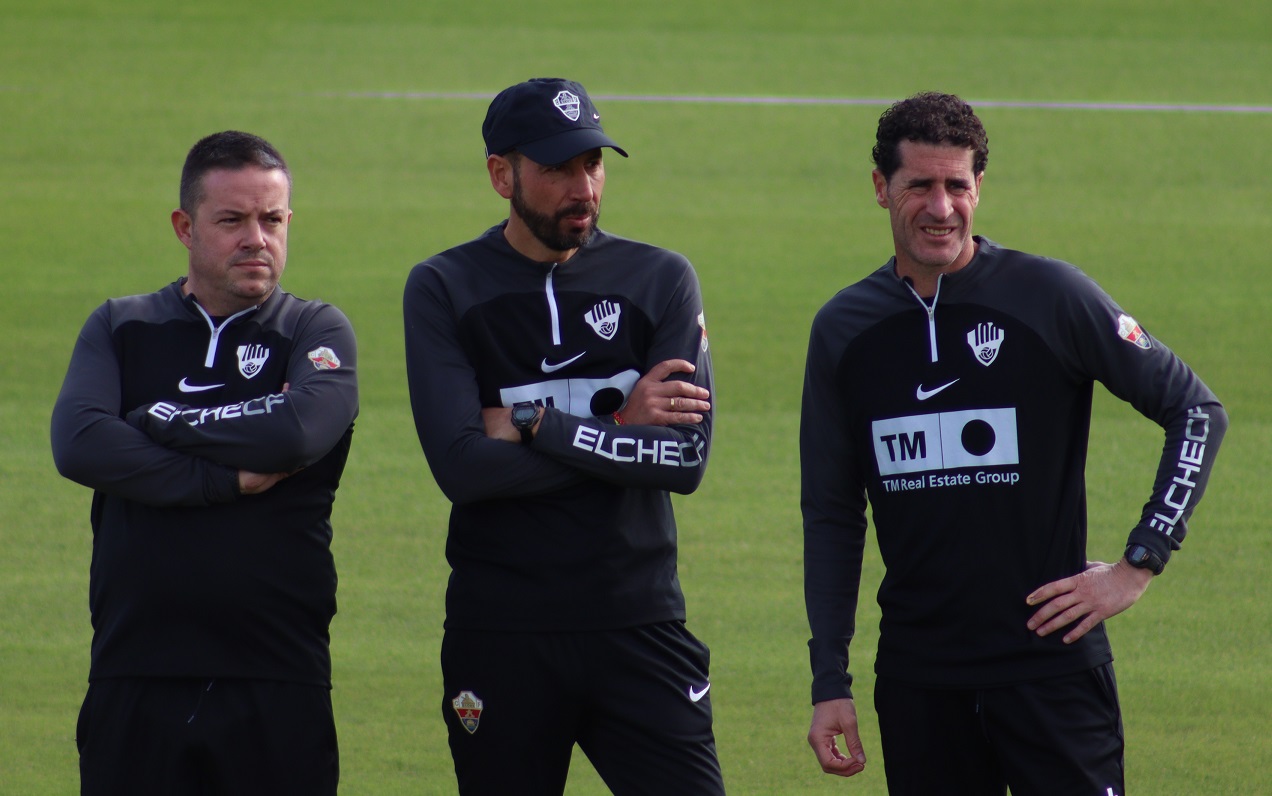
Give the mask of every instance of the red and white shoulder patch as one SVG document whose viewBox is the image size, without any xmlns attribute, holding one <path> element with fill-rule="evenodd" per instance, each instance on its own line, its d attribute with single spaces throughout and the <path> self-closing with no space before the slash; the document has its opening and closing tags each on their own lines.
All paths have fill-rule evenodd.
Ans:
<svg viewBox="0 0 1272 796">
<path fill-rule="evenodd" d="M 340 367 L 340 360 L 332 349 L 325 346 L 323 346 L 309 352 L 307 356 L 317 370 L 334 370 Z"/>
<path fill-rule="evenodd" d="M 1124 340 L 1146 350 L 1152 347 L 1151 341 L 1133 317 L 1122 313 L 1118 319 L 1118 335 Z"/>
</svg>

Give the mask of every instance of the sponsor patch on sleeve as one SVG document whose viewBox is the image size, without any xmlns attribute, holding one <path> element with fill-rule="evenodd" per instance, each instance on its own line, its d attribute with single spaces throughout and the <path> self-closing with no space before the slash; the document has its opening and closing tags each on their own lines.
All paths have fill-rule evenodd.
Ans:
<svg viewBox="0 0 1272 796">
<path fill-rule="evenodd" d="M 1135 320 L 1129 315 L 1121 314 L 1118 319 L 1118 335 L 1124 340 L 1133 344 L 1142 349 L 1147 350 L 1151 348 L 1151 340 Z"/>
<path fill-rule="evenodd" d="M 314 365 L 315 369 L 322 370 L 331 370 L 338 369 L 341 363 L 334 351 L 328 347 L 323 346 L 311 351 L 307 355 L 309 359 Z"/>
</svg>

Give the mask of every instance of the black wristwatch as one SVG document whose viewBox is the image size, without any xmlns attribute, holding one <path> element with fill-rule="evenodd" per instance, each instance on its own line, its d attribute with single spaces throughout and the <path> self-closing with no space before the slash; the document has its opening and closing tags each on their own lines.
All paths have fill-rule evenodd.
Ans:
<svg viewBox="0 0 1272 796">
<path fill-rule="evenodd" d="M 533 441 L 534 437 L 532 430 L 538 418 L 538 406 L 533 402 L 527 401 L 515 403 L 512 408 L 511 417 L 512 425 L 519 431 L 522 444 L 528 445 Z"/>
<path fill-rule="evenodd" d="M 1145 546 L 1138 544 L 1130 544 L 1126 549 L 1124 555 L 1128 563 L 1133 567 L 1150 570 L 1155 576 L 1161 574 L 1165 566 L 1163 559 Z"/>
</svg>

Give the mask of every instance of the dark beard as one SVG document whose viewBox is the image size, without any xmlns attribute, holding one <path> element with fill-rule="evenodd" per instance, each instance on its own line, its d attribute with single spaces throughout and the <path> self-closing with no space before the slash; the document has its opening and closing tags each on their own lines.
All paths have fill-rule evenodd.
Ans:
<svg viewBox="0 0 1272 796">
<path fill-rule="evenodd" d="M 559 252 L 571 251 L 587 244 L 595 232 L 599 219 L 599 206 L 583 203 L 576 204 L 565 208 L 550 216 L 536 211 L 529 207 L 524 198 L 516 170 L 513 169 L 513 193 L 510 205 L 534 236 L 545 246 L 551 250 Z M 586 229 L 576 232 L 566 232 L 562 230 L 561 221 L 568 216 L 575 216 L 590 212 L 591 220 Z"/>
</svg>

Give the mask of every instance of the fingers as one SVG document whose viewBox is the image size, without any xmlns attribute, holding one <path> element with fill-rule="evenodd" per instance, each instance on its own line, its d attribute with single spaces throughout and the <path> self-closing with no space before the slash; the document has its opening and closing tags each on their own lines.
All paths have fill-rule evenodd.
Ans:
<svg viewBox="0 0 1272 796">
<path fill-rule="evenodd" d="M 646 375 L 657 381 L 664 381 L 674 373 L 693 373 L 696 369 L 694 365 L 686 360 L 680 359 L 672 359 L 663 361 L 653 366 Z"/>
<path fill-rule="evenodd" d="M 682 422 L 689 419 L 693 415 L 691 422 L 698 422 L 702 420 L 701 414 L 711 410 L 711 403 L 706 399 L 706 394 L 699 397 L 685 395 L 681 392 L 675 392 L 668 396 L 666 411 L 672 414 L 681 416 Z M 668 385 L 679 385 L 692 388 L 694 386 L 679 382 L 669 382 Z M 707 393 L 700 388 L 695 388 L 702 393 Z"/>
<path fill-rule="evenodd" d="M 865 769 L 866 758 L 857 728 L 855 706 L 850 698 L 817 703 L 814 707 L 814 713 L 807 739 L 815 754 L 823 772 L 849 778 Z M 841 753 L 836 740 L 842 734 L 848 754 Z"/>
<path fill-rule="evenodd" d="M 1140 597 L 1152 575 L 1126 571 L 1133 568 L 1090 561 L 1083 573 L 1045 585 L 1028 596 L 1027 604 L 1040 606 L 1027 622 L 1028 629 L 1044 637 L 1064 628 L 1070 628 L 1063 639 L 1066 644 L 1075 642 L 1103 621 L 1129 608 Z"/>
<path fill-rule="evenodd" d="M 256 473 L 244 470 L 239 470 L 238 477 L 240 495 L 253 495 L 263 493 L 288 476 L 288 473 Z"/>
</svg>

